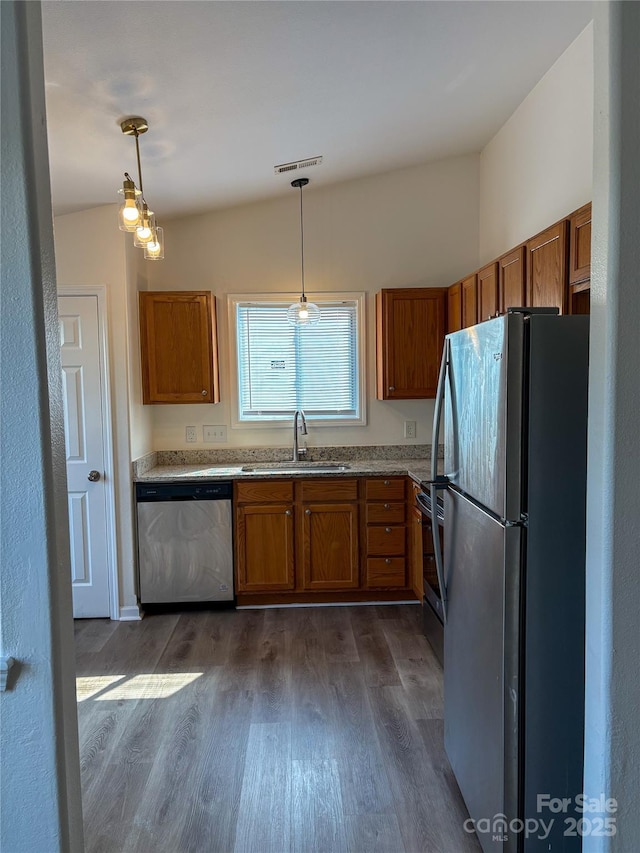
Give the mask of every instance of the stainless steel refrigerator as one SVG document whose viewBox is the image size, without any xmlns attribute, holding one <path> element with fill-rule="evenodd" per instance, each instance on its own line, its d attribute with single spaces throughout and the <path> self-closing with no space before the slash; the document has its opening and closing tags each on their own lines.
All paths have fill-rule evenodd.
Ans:
<svg viewBox="0 0 640 853">
<path fill-rule="evenodd" d="M 433 508 L 437 490 L 444 490 L 444 562 L 437 539 L 434 543 L 445 611 L 444 649 L 445 748 L 484 851 L 580 851 L 581 837 L 568 834 L 582 787 L 584 724 L 584 653 L 586 458 L 588 368 L 588 316 L 558 316 L 555 309 L 536 311 L 519 310 L 447 336 L 436 404 L 434 445 L 444 413 L 445 476 L 437 477 L 434 463 L 430 485 Z M 538 795 L 571 799 L 564 812 L 552 813 Z M 543 827 L 531 833 L 517 822 L 538 820 L 554 823 L 545 839 Z"/>
</svg>

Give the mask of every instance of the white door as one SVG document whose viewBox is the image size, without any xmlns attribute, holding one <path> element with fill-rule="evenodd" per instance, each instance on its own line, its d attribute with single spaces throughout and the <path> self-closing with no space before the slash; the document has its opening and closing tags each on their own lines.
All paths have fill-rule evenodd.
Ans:
<svg viewBox="0 0 640 853">
<path fill-rule="evenodd" d="M 98 301 L 96 296 L 59 296 L 58 303 L 64 404 L 65 434 L 74 618 L 103 617 L 110 615 L 106 505 L 104 478 L 104 450 L 98 312 Z"/>
</svg>

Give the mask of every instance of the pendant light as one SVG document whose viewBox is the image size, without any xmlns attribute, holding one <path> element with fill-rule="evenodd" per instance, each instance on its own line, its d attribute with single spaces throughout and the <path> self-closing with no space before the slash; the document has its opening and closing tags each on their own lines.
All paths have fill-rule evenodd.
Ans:
<svg viewBox="0 0 640 853">
<path fill-rule="evenodd" d="M 134 246 L 144 249 L 144 258 L 151 260 L 164 259 L 163 230 L 157 225 L 154 213 L 150 210 L 144 197 L 139 144 L 139 136 L 148 130 L 148 122 L 140 116 L 133 116 L 123 120 L 120 124 L 122 132 L 135 138 L 139 189 L 135 184 L 130 175 L 125 172 L 123 186 L 119 193 L 124 196 L 124 200 L 119 209 L 118 216 L 120 230 L 134 233 Z"/>
<path fill-rule="evenodd" d="M 300 224 L 301 246 L 301 296 L 299 301 L 292 304 L 289 308 L 287 314 L 287 319 L 292 325 L 299 326 L 316 325 L 320 319 L 320 310 L 316 304 L 308 302 L 305 292 L 304 281 L 304 240 L 302 188 L 308 184 L 309 180 L 305 178 L 293 180 L 290 186 L 300 190 Z"/>
</svg>

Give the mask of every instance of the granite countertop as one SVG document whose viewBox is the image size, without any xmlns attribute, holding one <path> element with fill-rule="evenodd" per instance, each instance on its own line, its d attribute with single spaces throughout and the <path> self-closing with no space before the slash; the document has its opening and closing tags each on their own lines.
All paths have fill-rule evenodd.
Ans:
<svg viewBox="0 0 640 853">
<path fill-rule="evenodd" d="M 213 465 L 202 464 L 188 465 L 158 465 L 136 476 L 135 482 L 165 482 L 169 483 L 182 482 L 204 479 L 215 480 L 270 478 L 306 478 L 347 477 L 385 475 L 410 476 L 418 482 L 430 478 L 430 462 L 414 459 L 377 460 L 354 460 L 343 463 L 349 466 L 347 470 L 328 471 L 313 469 L 295 470 L 287 469 L 284 463 L 275 463 L 278 467 L 267 471 L 261 470 L 243 471 L 241 464 Z M 269 463 L 257 463 L 263 465 Z"/>
<path fill-rule="evenodd" d="M 154 452 L 133 463 L 133 480 L 139 483 L 172 483 L 202 480 L 228 480 L 266 478 L 310 478 L 376 476 L 410 476 L 418 483 L 430 477 L 431 445 L 313 448 L 309 450 L 310 469 L 288 469 L 288 449 L 274 448 L 221 451 L 166 451 Z M 344 465 L 346 470 L 319 470 L 312 465 L 320 465 L 324 462 Z M 251 466 L 253 470 L 242 470 L 244 466 Z M 440 458 L 438 468 L 443 465 Z"/>
</svg>

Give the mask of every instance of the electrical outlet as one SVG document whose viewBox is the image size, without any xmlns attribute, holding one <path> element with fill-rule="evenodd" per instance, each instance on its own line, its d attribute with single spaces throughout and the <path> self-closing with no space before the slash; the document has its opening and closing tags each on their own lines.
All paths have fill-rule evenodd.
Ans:
<svg viewBox="0 0 640 853">
<path fill-rule="evenodd" d="M 416 421 L 412 420 L 404 420 L 404 437 L 408 439 L 416 439 Z"/>
<path fill-rule="evenodd" d="M 194 426 L 187 426 L 185 430 L 185 438 L 187 443 L 193 443 L 197 442 L 197 428 Z"/>
<path fill-rule="evenodd" d="M 227 429 L 226 425 L 203 425 L 203 438 L 204 442 L 227 442 Z"/>
</svg>

